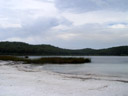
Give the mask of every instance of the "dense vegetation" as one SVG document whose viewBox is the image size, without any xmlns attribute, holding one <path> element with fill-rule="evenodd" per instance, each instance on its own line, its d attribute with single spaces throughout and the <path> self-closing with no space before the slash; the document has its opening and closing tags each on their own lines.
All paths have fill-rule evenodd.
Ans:
<svg viewBox="0 0 128 96">
<path fill-rule="evenodd" d="M 25 63 L 41 64 L 74 64 L 87 63 L 91 62 L 91 59 L 87 58 L 66 58 L 62 57 L 64 58 L 60 57 L 47 57 L 36 59 L 31 59 L 19 57 L 13 56 L 0 56 L 0 60 L 11 61 L 21 61 Z"/>
<path fill-rule="evenodd" d="M 49 45 L 31 45 L 26 43 L 20 42 L 0 42 L 0 55 L 96 55 L 100 56 L 105 55 L 110 56 L 114 55 L 119 56 L 128 56 L 128 46 L 123 46 L 115 47 L 104 49 L 91 49 L 87 48 L 87 49 L 76 50 L 64 49 L 56 47 Z"/>
</svg>

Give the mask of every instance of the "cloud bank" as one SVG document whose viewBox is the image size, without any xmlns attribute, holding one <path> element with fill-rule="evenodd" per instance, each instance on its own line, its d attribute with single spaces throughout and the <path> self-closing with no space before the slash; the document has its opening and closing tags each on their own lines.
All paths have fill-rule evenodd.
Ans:
<svg viewBox="0 0 128 96">
<path fill-rule="evenodd" d="M 74 0 L 21 0 L 0 0 L 0 40 L 3 41 L 20 41 L 29 43 L 34 44 L 50 44 L 64 48 L 72 48 L 74 49 L 79 48 L 103 48 L 107 47 L 124 45 L 128 45 L 128 39 L 127 41 L 128 35 L 128 0 Z"/>
</svg>

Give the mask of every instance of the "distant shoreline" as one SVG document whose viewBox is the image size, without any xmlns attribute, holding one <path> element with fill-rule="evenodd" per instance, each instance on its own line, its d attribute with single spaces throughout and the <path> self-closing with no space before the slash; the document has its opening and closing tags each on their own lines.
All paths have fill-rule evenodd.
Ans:
<svg viewBox="0 0 128 96">
<path fill-rule="evenodd" d="M 79 49 L 66 49 L 57 47 L 50 45 L 43 44 L 39 45 L 33 45 L 22 42 L 0 42 L 0 55 L 15 55 L 24 56 L 26 55 L 33 56 L 31 55 L 36 56 L 128 56 L 128 46 L 120 46 L 108 48 L 102 49 L 93 49 L 89 48 Z"/>
</svg>

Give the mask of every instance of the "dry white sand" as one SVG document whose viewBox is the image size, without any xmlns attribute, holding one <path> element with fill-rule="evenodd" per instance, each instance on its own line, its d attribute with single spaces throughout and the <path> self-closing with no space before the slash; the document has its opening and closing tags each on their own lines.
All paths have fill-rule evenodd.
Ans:
<svg viewBox="0 0 128 96">
<path fill-rule="evenodd" d="M 128 80 L 127 78 L 111 77 L 99 76 L 93 75 L 81 76 L 69 75 L 63 74 L 59 74 L 42 70 L 41 66 L 34 67 L 30 67 L 30 65 L 25 65 L 19 64 L 9 65 L 14 63 L 12 62 L 8 62 L 0 61 L 0 96 L 128 96 Z"/>
</svg>

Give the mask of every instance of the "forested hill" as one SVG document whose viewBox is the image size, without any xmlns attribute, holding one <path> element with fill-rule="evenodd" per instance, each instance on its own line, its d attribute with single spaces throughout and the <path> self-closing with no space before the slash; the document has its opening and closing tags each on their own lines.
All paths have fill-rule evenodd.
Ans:
<svg viewBox="0 0 128 96">
<path fill-rule="evenodd" d="M 49 45 L 43 45 L 45 44 L 39 45 L 31 45 L 26 43 L 20 42 L 0 42 L 0 55 L 78 55 L 76 56 L 81 55 L 95 55 L 100 56 L 104 55 L 109 56 L 128 56 L 128 46 L 122 46 L 109 48 L 103 49 L 97 49 L 99 50 L 93 49 L 89 49 L 89 48 L 78 50 L 64 49 Z"/>
</svg>

